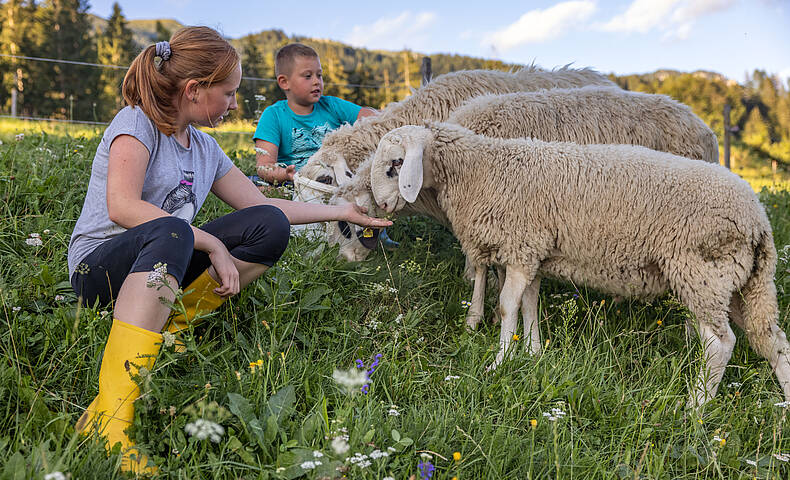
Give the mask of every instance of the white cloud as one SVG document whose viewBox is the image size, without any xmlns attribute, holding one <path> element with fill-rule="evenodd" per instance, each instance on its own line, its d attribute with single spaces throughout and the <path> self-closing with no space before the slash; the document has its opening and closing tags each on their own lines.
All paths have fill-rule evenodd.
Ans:
<svg viewBox="0 0 790 480">
<path fill-rule="evenodd" d="M 411 48 L 427 39 L 428 29 L 435 22 L 437 15 L 432 12 L 419 12 L 415 14 L 407 10 L 396 16 L 379 19 L 368 25 L 355 25 L 344 41 L 358 47 L 389 49 L 397 50 L 406 46 Z"/>
<path fill-rule="evenodd" d="M 646 33 L 654 29 L 664 32 L 663 39 L 668 40 L 678 39 L 683 40 L 687 38 L 693 30 L 696 21 L 705 16 L 728 9 L 739 0 L 634 0 L 624 13 L 617 15 L 599 27 L 602 31 L 633 33 Z"/>
<path fill-rule="evenodd" d="M 499 51 L 506 50 L 521 45 L 544 42 L 551 39 L 559 37 L 588 20 L 596 10 L 596 5 L 594 1 L 586 0 L 579 0 L 560 3 L 549 8 L 532 10 L 524 14 L 515 22 L 498 31 L 484 35 L 483 44 Z"/>
</svg>

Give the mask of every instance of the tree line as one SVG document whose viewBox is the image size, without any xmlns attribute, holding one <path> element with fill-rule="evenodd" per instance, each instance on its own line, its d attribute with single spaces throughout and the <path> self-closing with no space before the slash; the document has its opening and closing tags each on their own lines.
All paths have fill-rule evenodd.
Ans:
<svg viewBox="0 0 790 480">
<path fill-rule="evenodd" d="M 180 24 L 172 21 L 128 21 L 117 2 L 109 19 L 104 20 L 91 15 L 88 0 L 7 0 L 0 5 L 0 55 L 0 98 L 0 113 L 8 115 L 11 109 L 12 91 L 16 90 L 17 111 L 19 115 L 108 122 L 123 103 L 119 89 L 126 70 L 49 62 L 10 57 L 38 57 L 126 67 L 142 48 L 155 41 L 167 39 Z M 266 106 L 285 97 L 274 82 L 274 52 L 287 43 L 297 41 L 308 44 L 317 50 L 321 58 L 325 82 L 325 94 L 338 96 L 359 104 L 380 108 L 404 98 L 420 86 L 422 54 L 407 50 L 396 52 L 355 48 L 339 42 L 286 35 L 282 30 L 267 30 L 231 41 L 241 53 L 244 78 L 238 93 L 239 117 L 255 120 Z M 660 71 L 641 75 L 609 76 L 622 87 L 630 90 L 666 94 L 688 105 L 722 138 L 724 104 L 732 105 L 731 124 L 735 126 L 736 140 L 785 163 L 790 163 L 790 85 L 762 70 L 754 70 L 741 84 L 711 72 L 692 72 Z M 467 69 L 513 70 L 520 65 L 459 55 L 431 54 L 433 75 Z"/>
</svg>

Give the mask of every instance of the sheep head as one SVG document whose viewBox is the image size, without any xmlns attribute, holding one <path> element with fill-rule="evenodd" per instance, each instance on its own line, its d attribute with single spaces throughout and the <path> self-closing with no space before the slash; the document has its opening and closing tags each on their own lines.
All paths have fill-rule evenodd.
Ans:
<svg viewBox="0 0 790 480">
<path fill-rule="evenodd" d="M 347 261 L 363 261 L 370 252 L 377 247 L 380 229 L 365 228 L 345 222 L 330 222 L 327 233 L 329 245 L 339 244 L 339 255 Z M 355 195 L 352 191 L 339 192 L 330 200 L 330 204 L 341 205 L 353 202 L 360 206 L 367 208 L 369 214 L 373 214 L 376 210 L 372 196 L 369 192 L 363 192 Z"/>
<path fill-rule="evenodd" d="M 352 174 L 342 153 L 330 147 L 323 146 L 313 154 L 305 165 L 299 172 L 307 178 L 321 182 L 337 186 L 341 186 L 350 182 Z"/>
<path fill-rule="evenodd" d="M 404 126 L 391 131 L 382 138 L 375 153 L 371 170 L 371 189 L 376 202 L 380 207 L 389 213 L 397 211 L 404 207 L 406 202 L 413 203 L 416 199 L 424 185 L 424 152 L 432 139 L 431 131 L 425 127 L 411 126 Z"/>
</svg>

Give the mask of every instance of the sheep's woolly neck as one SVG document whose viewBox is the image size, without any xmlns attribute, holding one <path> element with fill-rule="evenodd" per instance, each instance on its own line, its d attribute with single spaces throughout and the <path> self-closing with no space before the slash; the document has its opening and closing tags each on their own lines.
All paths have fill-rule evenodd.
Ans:
<svg viewBox="0 0 790 480">
<path fill-rule="evenodd" d="M 771 228 L 764 211 L 748 184 L 722 167 L 633 146 L 621 145 L 589 145 L 531 140 L 503 140 L 479 136 L 454 124 L 434 124 L 431 128 L 434 139 L 423 153 L 435 181 L 439 205 L 446 213 L 467 256 L 481 264 L 539 265 L 541 272 L 623 295 L 652 296 L 667 290 L 667 275 L 673 275 L 670 263 L 687 251 L 702 252 L 711 262 L 723 257 L 735 264 L 733 290 L 741 287 L 753 270 L 755 247 L 765 238 L 771 238 Z M 601 266 L 601 258 L 610 263 Z"/>
<path fill-rule="evenodd" d="M 331 156 L 341 154 L 351 170 L 355 171 L 364 160 L 374 152 L 381 138 L 390 130 L 405 125 L 421 125 L 428 121 L 443 121 L 449 116 L 450 112 L 466 100 L 478 95 L 529 91 L 550 88 L 569 88 L 587 85 L 598 85 L 615 86 L 615 84 L 602 75 L 590 69 L 573 69 L 566 67 L 548 71 L 534 66 L 530 66 L 513 73 L 485 70 L 460 71 L 441 75 L 406 99 L 389 105 L 379 115 L 360 119 L 352 126 L 346 125 L 330 133 L 324 138 L 322 146 L 313 158 L 319 159 L 324 154 Z"/>
<path fill-rule="evenodd" d="M 712 130 L 686 106 L 666 96 L 625 91 L 618 88 L 595 86 L 581 88 L 544 90 L 535 92 L 521 92 L 499 95 L 484 95 L 473 98 L 451 113 L 447 121 L 461 125 L 481 135 L 502 138 L 534 138 L 546 141 L 565 141 L 583 144 L 633 144 L 689 158 L 718 163 L 718 143 Z"/>
</svg>

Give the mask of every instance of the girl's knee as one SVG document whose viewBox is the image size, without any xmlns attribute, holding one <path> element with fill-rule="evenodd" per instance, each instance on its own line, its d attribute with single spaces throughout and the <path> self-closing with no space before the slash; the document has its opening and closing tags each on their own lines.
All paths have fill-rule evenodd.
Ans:
<svg viewBox="0 0 790 480">
<path fill-rule="evenodd" d="M 290 236 L 290 223 L 286 216 L 279 208 L 268 205 L 262 205 L 249 208 L 250 217 L 255 219 L 257 234 L 254 242 L 257 255 L 267 259 L 258 263 L 272 264 L 277 261 L 284 252 L 288 244 Z"/>
</svg>

